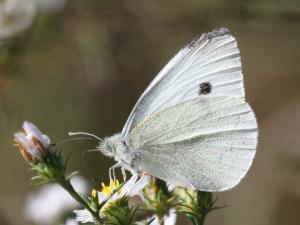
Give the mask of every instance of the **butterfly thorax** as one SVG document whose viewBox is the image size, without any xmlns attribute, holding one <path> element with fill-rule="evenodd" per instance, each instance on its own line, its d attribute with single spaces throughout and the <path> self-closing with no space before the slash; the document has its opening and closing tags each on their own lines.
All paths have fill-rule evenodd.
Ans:
<svg viewBox="0 0 300 225">
<path fill-rule="evenodd" d="M 119 133 L 109 137 L 105 138 L 102 142 L 99 143 L 98 149 L 106 156 L 113 158 L 118 162 L 121 162 L 124 167 L 129 170 L 135 170 L 133 164 L 133 162 L 136 157 L 133 150 L 129 148 L 130 147 L 120 140 L 120 133 Z"/>
</svg>

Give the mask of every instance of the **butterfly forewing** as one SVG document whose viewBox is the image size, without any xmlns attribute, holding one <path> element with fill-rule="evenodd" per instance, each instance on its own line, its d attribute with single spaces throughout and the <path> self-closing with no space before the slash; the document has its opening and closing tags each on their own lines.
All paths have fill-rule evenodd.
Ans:
<svg viewBox="0 0 300 225">
<path fill-rule="evenodd" d="M 166 108 L 184 101 L 190 99 L 208 94 L 211 96 L 235 96 L 244 97 L 244 92 L 243 81 L 239 51 L 235 38 L 230 35 L 227 29 L 221 28 L 204 34 L 197 38 L 177 53 L 165 67 L 161 71 L 151 83 L 139 99 L 133 109 L 122 131 L 122 139 L 126 142 L 127 136 L 130 130 L 152 113 L 160 111 Z M 208 84 L 211 88 L 202 89 L 203 84 Z"/>
</svg>

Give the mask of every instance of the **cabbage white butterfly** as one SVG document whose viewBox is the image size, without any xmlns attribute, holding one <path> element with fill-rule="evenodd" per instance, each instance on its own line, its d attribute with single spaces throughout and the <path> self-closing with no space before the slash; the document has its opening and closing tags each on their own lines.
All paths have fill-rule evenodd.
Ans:
<svg viewBox="0 0 300 225">
<path fill-rule="evenodd" d="M 229 34 L 229 30 L 222 28 L 205 33 L 180 50 L 153 80 L 138 100 L 129 116 L 121 133 L 104 139 L 99 145 L 99 150 L 107 156 L 112 157 L 118 162 L 114 168 L 119 166 L 134 173 L 145 172 L 162 179 L 172 184 L 205 191 L 224 191 L 237 185 L 249 169 L 255 154 L 258 134 L 255 116 L 249 104 L 245 102 L 242 70 L 239 51 L 235 38 Z"/>
</svg>

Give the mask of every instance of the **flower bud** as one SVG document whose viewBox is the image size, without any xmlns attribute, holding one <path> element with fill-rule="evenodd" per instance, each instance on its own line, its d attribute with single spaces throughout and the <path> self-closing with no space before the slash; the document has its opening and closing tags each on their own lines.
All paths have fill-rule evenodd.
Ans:
<svg viewBox="0 0 300 225">
<path fill-rule="evenodd" d="M 33 162 L 37 160 L 39 161 L 43 159 L 48 153 L 50 144 L 50 139 L 45 135 L 35 126 L 32 123 L 25 121 L 22 127 L 22 130 L 14 134 L 14 140 L 18 146 L 24 158 L 29 162 Z"/>
</svg>

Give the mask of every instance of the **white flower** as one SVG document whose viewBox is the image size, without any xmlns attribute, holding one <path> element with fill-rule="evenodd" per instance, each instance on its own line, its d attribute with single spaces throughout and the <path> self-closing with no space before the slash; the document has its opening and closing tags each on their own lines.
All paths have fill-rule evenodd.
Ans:
<svg viewBox="0 0 300 225">
<path fill-rule="evenodd" d="M 31 25 L 36 14 L 36 4 L 35 0 L 4 0 L 0 1 L 0 39 L 4 39 L 9 38 L 25 30 Z"/>
<path fill-rule="evenodd" d="M 47 224 L 51 225 L 55 223 L 63 214 L 67 213 L 80 206 L 66 191 L 57 184 L 45 184 L 42 188 L 28 196 L 25 203 L 24 213 L 25 217 L 37 224 Z M 74 187 L 78 192 L 82 193 L 86 193 L 87 189 L 87 185 L 85 180 L 80 177 L 76 176 L 72 178 L 71 182 Z"/>
<path fill-rule="evenodd" d="M 45 147 L 43 148 L 48 148 L 50 144 L 50 140 L 48 136 L 43 134 L 42 133 L 38 128 L 31 123 L 27 121 L 25 121 L 22 127 L 27 134 L 28 137 L 34 137 Z"/>
<path fill-rule="evenodd" d="M 17 143 L 22 154 L 27 161 L 32 161 L 35 159 L 40 160 L 48 153 L 48 149 L 50 145 L 50 140 L 48 136 L 43 134 L 42 133 L 38 128 L 31 123 L 26 121 L 25 121 L 22 127 L 24 129 L 14 134 L 15 142 Z"/>
<path fill-rule="evenodd" d="M 75 219 L 71 218 L 67 219 L 67 220 L 64 225 L 79 225 L 79 224 Z"/>
<path fill-rule="evenodd" d="M 89 222 L 93 223 L 96 222 L 91 214 L 87 209 L 82 209 L 84 210 L 74 210 L 73 212 L 75 213 L 76 217 L 76 221 L 80 222 L 81 223 L 91 223 Z"/>
<path fill-rule="evenodd" d="M 111 202 L 121 198 L 127 196 L 131 197 L 139 194 L 143 188 L 145 188 L 149 183 L 151 178 L 147 175 L 148 176 L 144 176 L 138 180 L 138 175 L 133 175 L 123 186 L 119 191 L 114 194 L 104 206 L 103 209 L 105 206 L 105 205 L 110 203 Z M 102 195 L 106 193 L 101 192 L 98 192 L 98 196 L 104 196 Z"/>
<path fill-rule="evenodd" d="M 168 215 L 165 215 L 164 218 L 164 225 L 175 225 L 176 223 L 177 217 L 176 210 L 173 208 L 172 207 L 169 211 Z M 142 225 L 149 224 L 149 222 L 151 222 L 150 225 L 160 225 L 158 217 L 156 215 L 136 223 L 136 225 Z"/>
<path fill-rule="evenodd" d="M 105 201 L 107 201 L 100 210 L 99 215 L 101 216 L 99 217 L 104 217 L 103 213 L 106 208 L 115 201 L 122 198 L 126 196 L 131 197 L 139 194 L 143 188 L 144 188 L 149 184 L 150 180 L 150 176 L 143 176 L 142 178 L 138 179 L 138 175 L 133 175 L 121 188 L 120 190 L 116 190 L 120 187 L 119 186 L 118 182 L 110 181 L 110 185 L 106 186 L 102 184 L 103 188 L 101 192 L 98 192 L 98 194 L 99 204 L 100 204 Z M 88 211 L 84 209 L 85 210 L 73 210 L 76 215 L 76 220 L 82 223 L 93 222 L 93 217 Z M 115 193 L 113 192 L 116 191 Z"/>
</svg>

